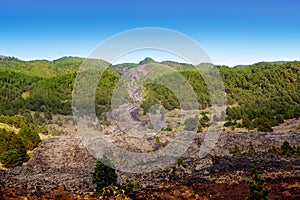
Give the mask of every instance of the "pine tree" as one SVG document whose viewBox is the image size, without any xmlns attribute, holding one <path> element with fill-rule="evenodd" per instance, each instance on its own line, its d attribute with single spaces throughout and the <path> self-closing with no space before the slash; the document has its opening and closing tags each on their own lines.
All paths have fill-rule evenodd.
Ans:
<svg viewBox="0 0 300 200">
<path fill-rule="evenodd" d="M 269 199 L 268 196 L 271 192 L 271 189 L 267 188 L 268 187 L 263 187 L 264 182 L 265 182 L 264 178 L 260 176 L 257 172 L 257 169 L 255 165 L 254 164 L 250 164 L 251 176 L 252 179 L 246 180 L 246 183 L 249 185 L 250 193 L 245 199 L 246 200 L 267 200 Z"/>
<path fill-rule="evenodd" d="M 248 152 L 251 153 L 255 153 L 255 150 L 252 143 L 250 141 L 249 143 L 249 148 Z"/>
<path fill-rule="evenodd" d="M 234 156 L 241 156 L 241 153 L 237 144 L 234 144 L 234 146 L 232 150 L 231 149 L 231 154 Z"/>
<path fill-rule="evenodd" d="M 97 187 L 98 192 L 99 191 L 103 188 L 111 185 L 115 185 L 117 182 L 117 176 L 113 163 L 105 156 L 102 157 L 102 158 L 97 161 L 96 166 L 94 170 L 93 177 L 93 183 L 95 183 Z"/>
<path fill-rule="evenodd" d="M 291 156 L 292 155 L 296 152 L 295 151 L 286 140 L 285 140 L 281 146 L 282 154 L 285 155 Z"/>
<path fill-rule="evenodd" d="M 38 146 L 38 145 L 41 141 L 39 134 L 34 130 L 33 130 L 27 126 L 21 128 L 19 132 L 19 136 L 21 137 L 25 146 L 27 150 L 32 150 L 36 147 Z"/>
</svg>

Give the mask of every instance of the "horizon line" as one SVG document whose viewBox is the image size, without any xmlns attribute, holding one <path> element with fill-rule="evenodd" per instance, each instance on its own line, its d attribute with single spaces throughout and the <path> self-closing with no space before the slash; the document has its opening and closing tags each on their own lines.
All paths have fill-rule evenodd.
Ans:
<svg viewBox="0 0 300 200">
<path fill-rule="evenodd" d="M 75 58 L 88 59 L 89 57 L 82 56 L 76 55 L 66 55 L 55 58 L 22 58 L 15 56 L 0 55 L 0 60 L 7 58 L 13 58 L 17 59 L 21 61 L 29 62 L 34 61 L 42 61 L 42 60 L 46 61 L 53 62 L 62 58 Z M 264 60 L 245 63 L 242 63 L 234 65 L 230 65 L 218 63 L 208 63 L 202 62 L 204 63 L 200 63 L 197 65 L 206 64 L 211 64 L 217 66 L 226 66 L 231 68 L 239 66 L 249 66 L 257 64 L 266 62 L 267 63 L 279 63 L 292 62 L 296 62 L 300 61 L 300 60 L 297 59 L 293 60 L 277 59 L 279 60 L 268 60 L 270 61 Z M 138 64 L 142 61 L 148 58 L 149 58 L 158 63 L 165 62 L 174 62 L 180 64 L 192 64 L 187 62 L 171 59 L 165 58 L 167 59 L 157 59 L 150 56 L 146 56 L 143 59 L 139 60 L 134 60 L 123 62 L 117 62 L 111 63 L 103 59 L 99 58 L 89 58 L 91 59 L 95 59 L 102 60 L 113 65 L 126 64 Z"/>
</svg>

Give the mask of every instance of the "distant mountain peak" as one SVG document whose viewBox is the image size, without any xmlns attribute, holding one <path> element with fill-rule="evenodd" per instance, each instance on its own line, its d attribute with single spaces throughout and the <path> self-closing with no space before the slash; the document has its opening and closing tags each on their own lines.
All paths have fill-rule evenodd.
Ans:
<svg viewBox="0 0 300 200">
<path fill-rule="evenodd" d="M 139 65 L 153 63 L 157 62 L 150 57 L 146 57 L 144 60 L 140 61 Z"/>
<path fill-rule="evenodd" d="M 9 58 L 9 56 L 0 55 L 0 59 L 2 59 Z"/>
</svg>

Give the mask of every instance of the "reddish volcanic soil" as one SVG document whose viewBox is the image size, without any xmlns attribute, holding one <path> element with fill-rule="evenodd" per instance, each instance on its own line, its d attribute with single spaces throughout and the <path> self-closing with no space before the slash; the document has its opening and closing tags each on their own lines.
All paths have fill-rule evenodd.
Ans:
<svg viewBox="0 0 300 200">
<path fill-rule="evenodd" d="M 128 197 L 132 199 L 175 199 L 196 199 L 203 200 L 205 199 L 218 200 L 222 199 L 227 200 L 236 200 L 245 199 L 249 192 L 248 185 L 243 183 L 228 185 L 230 184 L 195 184 L 188 186 L 163 186 L 159 188 L 155 188 L 142 190 L 137 190 L 133 192 L 128 194 Z M 0 199 L 5 199 L 9 200 L 22 199 L 26 196 L 30 199 L 88 199 L 98 199 L 102 196 L 99 194 L 95 194 L 91 196 L 77 195 L 72 194 L 65 191 L 61 188 L 60 188 L 47 195 L 39 196 L 28 196 L 28 192 L 26 190 L 14 189 L 2 189 L 0 193 Z M 287 179 L 266 180 L 266 186 L 271 188 L 272 192 L 270 196 L 269 194 L 270 199 L 276 199 L 281 200 L 288 199 L 290 200 L 295 199 L 300 199 L 300 189 L 299 180 L 296 178 L 289 178 Z"/>
</svg>

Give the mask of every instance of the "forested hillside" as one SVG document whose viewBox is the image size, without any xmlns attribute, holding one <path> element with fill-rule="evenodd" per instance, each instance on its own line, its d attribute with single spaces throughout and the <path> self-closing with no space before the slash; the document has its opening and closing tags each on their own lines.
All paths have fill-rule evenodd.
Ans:
<svg viewBox="0 0 300 200">
<path fill-rule="evenodd" d="M 45 60 L 44 60 L 23 61 L 16 58 L 10 57 L 7 57 L 0 59 L 0 69 L 11 70 L 35 77 L 51 77 L 59 75 L 71 73 L 77 71 L 79 68 L 84 59 L 83 58 L 73 57 L 63 57 L 59 59 L 51 61 Z"/>
<path fill-rule="evenodd" d="M 272 131 L 271 127 L 283 122 L 284 119 L 299 118 L 300 116 L 300 62 L 290 62 L 279 64 L 261 62 L 252 66 L 241 67 L 232 69 L 225 67 L 221 67 L 221 72 L 225 81 L 225 86 L 228 97 L 228 105 L 239 105 L 237 106 L 227 108 L 228 121 L 227 125 L 235 124 L 237 120 L 242 119 L 241 124 L 237 124 L 237 126 L 242 126 L 252 130 L 255 126 L 261 131 Z"/>
<path fill-rule="evenodd" d="M 260 131 L 272 131 L 272 126 L 280 125 L 285 119 L 300 118 L 300 62 L 272 63 L 266 63 L 262 62 L 251 66 L 246 66 L 234 68 L 230 68 L 225 66 L 218 66 L 223 79 L 227 96 L 227 108 L 226 112 L 227 116 L 225 126 L 238 127 L 245 127 L 250 130 L 256 128 Z M 142 106 L 147 109 L 156 103 L 162 103 L 166 109 L 170 109 L 179 108 L 179 102 L 171 91 L 160 85 L 149 84 L 145 86 L 148 94 Z M 196 70 L 179 68 L 179 71 L 188 81 L 192 85 L 200 103 L 200 108 L 204 109 L 210 105 L 209 96 L 207 88 L 201 76 Z M 169 66 L 179 65 L 168 62 Z"/>
<path fill-rule="evenodd" d="M 271 131 L 273 126 L 277 125 L 285 119 L 297 118 L 300 117 L 300 62 L 268 63 L 263 62 L 248 66 L 243 66 L 234 68 L 230 68 L 225 66 L 217 66 L 222 75 L 227 95 L 227 121 L 226 126 L 243 127 L 250 129 L 257 128 L 262 131 Z M 82 58 L 70 57 L 66 57 L 53 61 L 21 61 L 15 58 L 6 58 L 0 59 L 0 115 L 7 116 L 13 116 L 24 113 L 29 110 L 53 114 L 61 114 L 68 115 L 72 113 L 71 106 L 73 85 L 79 67 L 83 60 Z M 113 91 L 114 87 L 122 73 L 124 68 L 136 67 L 136 64 L 119 64 L 121 65 L 112 66 L 105 72 L 97 91 L 96 99 L 97 113 L 100 114 L 110 109 L 110 97 Z M 199 101 L 200 108 L 203 109 L 210 106 L 210 100 L 207 88 L 201 76 L 191 65 L 172 62 L 169 61 L 160 63 L 177 69 L 187 79 L 194 89 Z M 142 108 L 146 110 L 156 103 L 163 104 L 168 111 L 180 107 L 177 99 L 171 91 L 161 85 L 147 84 L 145 87 L 146 96 L 142 104 Z M 148 62 L 145 58 L 144 62 Z"/>
</svg>

